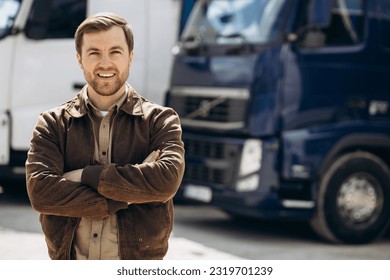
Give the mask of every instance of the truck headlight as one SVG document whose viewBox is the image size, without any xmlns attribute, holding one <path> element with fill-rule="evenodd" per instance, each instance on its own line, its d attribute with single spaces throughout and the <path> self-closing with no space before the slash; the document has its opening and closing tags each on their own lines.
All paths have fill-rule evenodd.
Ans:
<svg viewBox="0 0 390 280">
<path fill-rule="evenodd" d="M 259 186 L 260 181 L 260 177 L 259 174 L 254 174 L 242 179 L 239 179 L 236 185 L 236 188 L 235 188 L 237 192 L 246 192 L 255 191 Z"/>
<path fill-rule="evenodd" d="M 240 167 L 239 176 L 242 177 L 259 171 L 261 167 L 262 153 L 262 143 L 260 140 L 254 139 L 250 139 L 245 142 L 242 153 Z"/>
</svg>

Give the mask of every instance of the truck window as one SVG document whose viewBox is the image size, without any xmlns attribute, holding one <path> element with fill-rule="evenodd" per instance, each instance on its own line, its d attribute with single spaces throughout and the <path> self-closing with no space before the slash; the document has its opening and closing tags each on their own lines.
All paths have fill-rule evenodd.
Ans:
<svg viewBox="0 0 390 280">
<path fill-rule="evenodd" d="M 2 38 L 9 34 L 12 28 L 14 20 L 18 12 L 20 6 L 21 0 L 0 0 L 0 38 Z"/>
<path fill-rule="evenodd" d="M 363 5 L 364 0 L 337 0 L 334 7 L 332 11 L 330 26 L 324 30 L 326 37 L 326 46 L 340 46 L 360 44 L 363 40 L 364 26 L 364 12 Z"/>
<path fill-rule="evenodd" d="M 194 7 L 191 15 L 184 30 L 181 40 L 185 42 L 199 40 L 203 44 L 217 44 L 221 45 L 232 44 L 241 44 L 243 41 L 247 43 L 257 44 L 268 43 L 278 38 L 281 34 L 282 26 L 285 22 L 283 14 L 286 12 L 287 0 L 242 0 L 238 1 L 224 0 L 211 0 L 209 1 L 197 1 Z"/>
<path fill-rule="evenodd" d="M 67 38 L 73 38 L 78 25 L 86 18 L 86 0 L 35 0 L 28 19 L 25 32 L 27 37 L 34 39 Z"/>
<path fill-rule="evenodd" d="M 333 47 L 352 46 L 362 43 L 364 38 L 365 8 L 365 0 L 334 0 L 331 12 L 329 26 L 322 28 L 310 28 L 305 30 L 302 45 L 303 48 Z"/>
</svg>

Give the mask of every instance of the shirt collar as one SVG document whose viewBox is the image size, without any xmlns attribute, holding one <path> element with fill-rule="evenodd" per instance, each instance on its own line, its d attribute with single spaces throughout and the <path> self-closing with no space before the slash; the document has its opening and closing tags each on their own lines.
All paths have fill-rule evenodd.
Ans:
<svg viewBox="0 0 390 280">
<path fill-rule="evenodd" d="M 124 99 L 123 104 L 120 105 L 119 108 L 129 115 L 139 116 L 143 115 L 142 105 L 146 100 L 136 92 L 134 88 L 126 82 L 126 90 L 128 93 L 124 95 Z M 84 98 L 87 97 L 87 85 L 85 85 L 78 95 L 70 101 L 65 110 L 73 117 L 78 118 L 83 116 L 87 114 L 90 108 L 88 108 L 87 103 Z M 119 103 L 122 100 L 118 100 Z"/>
<path fill-rule="evenodd" d="M 91 109 L 96 113 L 99 115 L 103 115 L 103 112 L 112 112 L 117 109 L 122 105 L 123 105 L 127 98 L 130 86 L 126 83 L 125 92 L 107 111 L 102 111 L 97 108 L 96 107 L 91 101 L 88 95 L 88 85 L 87 85 L 82 89 L 81 94 L 81 98 L 84 103 L 85 104 L 88 111 L 91 111 Z"/>
</svg>

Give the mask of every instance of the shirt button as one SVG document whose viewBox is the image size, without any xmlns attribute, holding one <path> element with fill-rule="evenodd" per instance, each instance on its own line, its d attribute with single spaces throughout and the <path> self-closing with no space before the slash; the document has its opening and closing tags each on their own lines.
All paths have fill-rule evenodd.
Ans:
<svg viewBox="0 0 390 280">
<path fill-rule="evenodd" d="M 142 243 L 143 241 L 142 237 L 141 239 L 140 237 L 138 241 Z"/>
<path fill-rule="evenodd" d="M 93 235 L 94 238 L 97 238 L 98 236 L 97 232 L 96 234 L 95 232 Z"/>
<path fill-rule="evenodd" d="M 106 151 L 103 151 L 102 154 L 104 156 L 106 156 L 107 152 L 106 154 Z"/>
</svg>

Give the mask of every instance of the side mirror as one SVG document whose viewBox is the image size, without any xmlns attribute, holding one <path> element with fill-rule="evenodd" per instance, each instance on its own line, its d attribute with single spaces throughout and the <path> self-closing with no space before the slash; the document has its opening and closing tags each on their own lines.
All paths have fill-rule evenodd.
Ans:
<svg viewBox="0 0 390 280">
<path fill-rule="evenodd" d="M 308 27 L 311 28 L 323 28 L 329 26 L 331 15 L 331 11 L 335 0 L 311 0 L 308 7 L 309 7 L 308 12 Z"/>
</svg>

